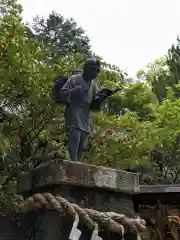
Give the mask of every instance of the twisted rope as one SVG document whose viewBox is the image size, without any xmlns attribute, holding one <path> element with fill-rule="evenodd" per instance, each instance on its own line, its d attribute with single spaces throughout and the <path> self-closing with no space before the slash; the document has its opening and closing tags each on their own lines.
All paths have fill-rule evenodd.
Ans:
<svg viewBox="0 0 180 240">
<path fill-rule="evenodd" d="M 133 218 L 128 218 L 123 214 L 119 214 L 112 212 L 100 212 L 93 209 L 84 208 L 84 209 L 77 205 L 69 202 L 65 199 L 59 196 L 54 196 L 50 193 L 37 193 L 23 201 L 19 206 L 19 210 L 24 213 L 41 208 L 53 209 L 63 214 L 65 213 L 69 215 L 74 219 L 77 213 L 79 217 L 90 229 L 94 229 L 96 222 L 100 226 L 107 229 L 112 232 L 116 232 L 117 233 L 122 234 L 123 230 L 123 226 L 132 232 L 137 232 L 137 233 L 145 231 L 146 227 L 145 226 L 145 221 L 139 218 L 131 219 Z"/>
</svg>

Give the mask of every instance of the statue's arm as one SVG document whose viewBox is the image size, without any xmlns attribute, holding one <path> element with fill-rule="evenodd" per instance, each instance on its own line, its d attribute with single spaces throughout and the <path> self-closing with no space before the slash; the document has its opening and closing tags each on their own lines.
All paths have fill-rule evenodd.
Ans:
<svg viewBox="0 0 180 240">
<path fill-rule="evenodd" d="M 95 83 L 94 97 L 93 99 L 99 102 L 99 104 L 103 103 L 104 99 L 105 100 L 104 96 L 99 96 L 98 94 L 102 89 L 100 85 L 96 84 Z"/>
<path fill-rule="evenodd" d="M 64 100 L 68 103 L 70 103 L 72 100 L 74 96 L 75 95 L 76 95 L 80 87 L 75 85 L 76 81 L 74 80 L 76 80 L 74 76 L 70 77 L 64 85 L 61 90 L 61 95 Z"/>
<path fill-rule="evenodd" d="M 94 84 L 93 98 L 94 99 L 98 98 L 97 97 L 98 92 L 102 89 L 101 88 L 99 84 L 97 83 Z"/>
<path fill-rule="evenodd" d="M 94 111 L 100 111 L 100 105 L 101 105 L 98 95 L 97 97 L 97 93 L 100 91 L 100 87 L 95 83 L 93 87 L 93 97 L 91 105 L 91 110 Z"/>
</svg>

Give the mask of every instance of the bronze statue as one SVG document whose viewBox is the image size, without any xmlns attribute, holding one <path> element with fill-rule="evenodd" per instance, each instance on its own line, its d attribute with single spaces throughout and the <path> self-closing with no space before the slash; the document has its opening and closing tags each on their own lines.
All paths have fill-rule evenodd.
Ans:
<svg viewBox="0 0 180 240">
<path fill-rule="evenodd" d="M 66 102 L 65 117 L 65 127 L 68 134 L 68 145 L 71 161 L 80 161 L 83 151 L 87 143 L 88 137 L 92 130 L 92 126 L 90 114 L 90 111 L 93 110 L 99 111 L 102 102 L 109 96 L 119 91 L 119 89 L 113 90 L 107 89 L 103 89 L 99 91 L 95 80 L 98 75 L 100 71 L 100 61 L 96 59 L 87 59 L 84 65 L 83 70 L 84 71 L 76 70 L 73 76 L 71 76 L 63 86 L 60 91 L 61 98 L 63 99 L 63 102 Z"/>
<path fill-rule="evenodd" d="M 100 61 L 93 59 L 88 59 L 85 63 L 83 68 L 83 72 L 77 74 L 70 77 L 61 90 L 61 95 L 67 101 L 65 112 L 65 127 L 67 131 L 68 135 L 68 145 L 70 157 L 71 161 L 80 161 L 86 142 L 87 144 L 88 137 L 91 132 L 92 127 L 91 124 L 91 120 L 90 113 L 92 100 L 96 98 L 98 90 L 97 86 L 94 80 L 95 80 L 100 71 Z"/>
</svg>

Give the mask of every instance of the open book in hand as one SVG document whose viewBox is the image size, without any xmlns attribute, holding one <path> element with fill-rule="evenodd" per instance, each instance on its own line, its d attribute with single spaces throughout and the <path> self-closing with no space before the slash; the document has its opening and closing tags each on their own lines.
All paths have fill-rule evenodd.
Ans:
<svg viewBox="0 0 180 240">
<path fill-rule="evenodd" d="M 98 97 L 108 97 L 120 91 L 120 89 L 116 89 L 112 90 L 112 89 L 105 88 L 103 89 L 99 92 L 97 94 Z"/>
<path fill-rule="evenodd" d="M 96 94 L 96 98 L 92 101 L 91 108 L 92 110 L 99 111 L 100 109 L 101 104 L 107 97 L 111 96 L 116 93 L 120 91 L 120 89 L 110 90 L 112 89 L 105 88 L 103 89 L 99 92 Z"/>
</svg>

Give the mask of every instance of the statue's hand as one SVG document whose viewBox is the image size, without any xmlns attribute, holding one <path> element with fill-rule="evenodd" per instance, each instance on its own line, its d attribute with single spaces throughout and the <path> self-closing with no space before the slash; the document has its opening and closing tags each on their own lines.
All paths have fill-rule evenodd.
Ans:
<svg viewBox="0 0 180 240">
<path fill-rule="evenodd" d="M 81 101 L 80 102 L 84 99 L 84 94 L 83 90 L 81 86 L 76 86 L 76 87 L 72 89 L 71 94 L 72 97 L 70 98 L 74 101 L 77 102 Z"/>
<path fill-rule="evenodd" d="M 82 94 L 82 87 L 80 86 L 75 86 L 72 90 L 73 94 L 78 94 L 76 95 Z"/>
</svg>

